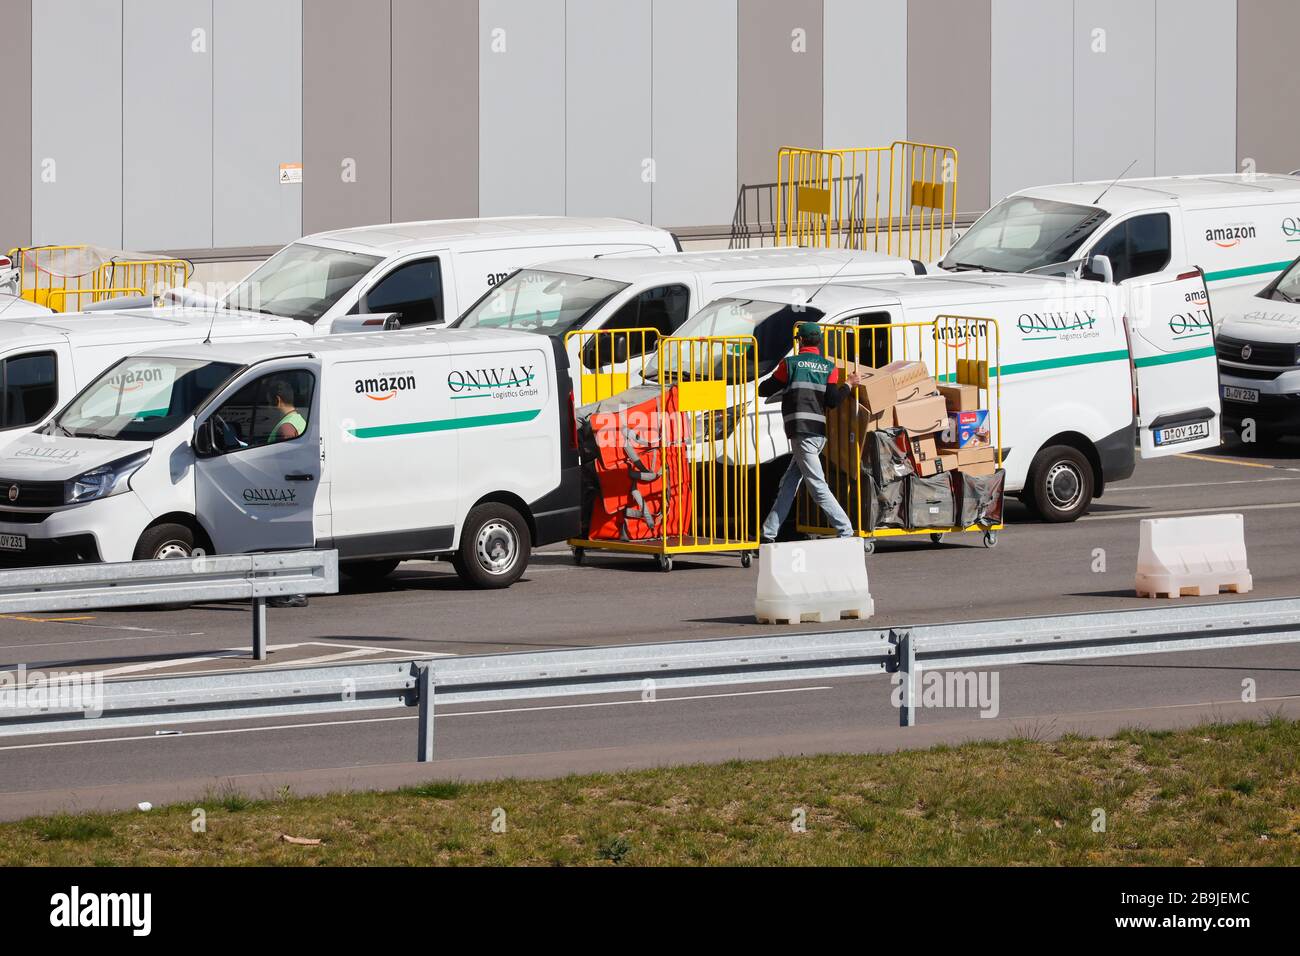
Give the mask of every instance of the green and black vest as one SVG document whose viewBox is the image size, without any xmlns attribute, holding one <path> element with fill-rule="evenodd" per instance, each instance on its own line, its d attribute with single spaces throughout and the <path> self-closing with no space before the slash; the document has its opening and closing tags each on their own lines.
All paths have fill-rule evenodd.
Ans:
<svg viewBox="0 0 1300 956">
<path fill-rule="evenodd" d="M 782 400 L 782 413 L 787 437 L 804 436 L 826 436 L 826 424 L 827 390 L 835 368 L 834 363 L 815 352 L 801 352 L 784 358 L 786 385 Z"/>
</svg>

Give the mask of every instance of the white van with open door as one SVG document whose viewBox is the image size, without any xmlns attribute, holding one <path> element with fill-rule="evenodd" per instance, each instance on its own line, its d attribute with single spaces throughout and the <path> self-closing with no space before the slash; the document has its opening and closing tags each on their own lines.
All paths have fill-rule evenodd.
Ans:
<svg viewBox="0 0 1300 956">
<path fill-rule="evenodd" d="M 14 565 L 178 556 L 320 547 L 338 549 L 343 571 L 355 577 L 382 577 L 405 558 L 445 556 L 474 587 L 507 587 L 524 572 L 532 546 L 566 539 L 577 532 L 580 495 L 570 387 L 563 349 L 541 337 L 491 330 L 455 334 L 433 330 L 410 330 L 286 341 L 190 345 L 148 352 L 125 359 L 96 378 L 39 432 L 25 435 L 0 452 L 0 487 L 8 488 L 8 504 L 0 513 L 0 559 Z"/>
<path fill-rule="evenodd" d="M 791 349 L 796 324 L 807 321 L 877 326 L 928 323 L 944 316 L 987 318 L 997 322 L 999 365 L 989 372 L 1000 381 L 1000 409 L 989 409 L 993 434 L 1001 427 L 1007 490 L 1021 495 L 1046 521 L 1072 521 L 1080 516 L 1109 483 L 1130 477 L 1135 467 L 1135 445 L 1146 459 L 1213 447 L 1220 443 L 1220 403 L 1205 285 L 1200 271 L 1143 276 L 1120 285 L 1038 276 L 983 273 L 833 284 L 817 290 L 783 285 L 748 288 L 708 304 L 678 331 L 683 336 L 755 335 L 759 346 L 759 377 L 766 377 Z M 789 453 L 777 398 L 760 403 L 757 459 L 766 463 Z M 877 350 L 878 357 L 917 357 L 915 343 L 904 353 L 901 330 L 894 330 L 890 347 Z M 629 405 L 649 395 L 653 385 L 645 395 L 627 392 Z"/>
<path fill-rule="evenodd" d="M 1159 177 L 1032 187 L 1002 199 L 965 231 L 937 266 L 942 271 L 1029 272 L 1069 261 L 1105 255 L 1118 282 L 1168 271 L 1182 273 L 1200 267 L 1212 297 L 1226 289 L 1263 286 L 1293 260 L 1300 235 L 1300 175 L 1251 174 Z"/>
</svg>

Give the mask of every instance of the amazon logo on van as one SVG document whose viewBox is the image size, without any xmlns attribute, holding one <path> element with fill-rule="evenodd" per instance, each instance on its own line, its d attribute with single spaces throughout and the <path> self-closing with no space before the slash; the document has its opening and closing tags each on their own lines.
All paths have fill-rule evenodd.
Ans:
<svg viewBox="0 0 1300 956">
<path fill-rule="evenodd" d="M 1017 322 L 1017 327 L 1023 335 L 1034 340 L 1055 338 L 1064 333 L 1094 331 L 1097 320 L 1095 312 L 1088 310 L 1066 312 L 1026 313 L 1021 314 Z"/>
<path fill-rule="evenodd" d="M 972 339 L 987 338 L 988 334 L 987 324 L 981 323 L 971 323 L 969 324 L 936 326 L 933 332 L 934 339 L 943 343 L 946 347 L 954 349 L 966 346 Z"/>
<path fill-rule="evenodd" d="M 157 383 L 163 381 L 163 371 L 159 368 L 135 369 L 112 376 L 108 380 L 109 386 L 123 392 L 133 391 L 142 387 L 147 384 Z"/>
<path fill-rule="evenodd" d="M 1252 239 L 1256 237 L 1256 229 L 1254 225 L 1237 224 L 1224 227 L 1216 227 L 1206 228 L 1205 239 L 1222 248 L 1231 248 L 1236 246 L 1246 239 Z"/>
<path fill-rule="evenodd" d="M 376 401 L 385 401 L 391 399 L 401 391 L 414 390 L 416 386 L 416 379 L 414 375 L 407 374 L 374 378 L 359 379 L 355 380 L 355 393 Z"/>
</svg>

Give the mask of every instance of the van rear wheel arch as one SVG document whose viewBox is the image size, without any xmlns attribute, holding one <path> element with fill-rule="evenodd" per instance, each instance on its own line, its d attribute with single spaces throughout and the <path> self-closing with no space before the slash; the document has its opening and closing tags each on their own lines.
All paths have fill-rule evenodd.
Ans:
<svg viewBox="0 0 1300 956">
<path fill-rule="evenodd" d="M 1022 499 L 1045 521 L 1054 523 L 1074 521 L 1087 511 L 1092 500 L 1099 496 L 1103 481 L 1100 456 L 1095 447 L 1087 438 L 1077 433 L 1062 433 L 1046 441 L 1035 455 L 1029 467 Z M 1078 500 L 1070 499 L 1076 491 Z"/>
<path fill-rule="evenodd" d="M 517 511 L 527 524 L 531 540 L 536 541 L 538 537 L 537 527 L 531 508 L 518 496 L 510 492 L 498 491 L 483 496 L 467 511 L 467 515 L 480 506 L 493 503 L 505 505 Z"/>
</svg>

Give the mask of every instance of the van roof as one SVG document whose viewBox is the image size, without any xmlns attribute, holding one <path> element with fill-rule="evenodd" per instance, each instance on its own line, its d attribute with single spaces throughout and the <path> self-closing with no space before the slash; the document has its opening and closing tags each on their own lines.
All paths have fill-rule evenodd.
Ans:
<svg viewBox="0 0 1300 956">
<path fill-rule="evenodd" d="M 1238 174 L 1155 177 L 1119 180 L 1098 202 L 1098 196 L 1109 184 L 1107 180 L 1031 187 L 1014 194 L 1102 208 L 1116 215 L 1155 205 L 1177 205 L 1189 208 L 1214 208 L 1224 204 L 1240 206 L 1274 203 L 1285 198 L 1300 197 L 1300 176 L 1257 173 L 1253 174 Z"/>
<path fill-rule="evenodd" d="M 977 273 L 950 277 L 930 276 L 892 280 L 886 279 L 840 282 L 821 289 L 809 303 L 807 289 L 785 283 L 752 287 L 728 294 L 728 298 L 752 298 L 760 301 L 810 305 L 828 314 L 836 314 L 849 309 L 904 301 L 918 305 L 942 302 L 957 304 L 1017 300 L 1033 297 L 1059 296 L 1062 292 L 1060 278 L 1017 274 Z"/>
<path fill-rule="evenodd" d="M 316 233 L 298 240 L 309 244 L 356 247 L 387 254 L 417 246 L 445 247 L 448 243 L 479 240 L 488 242 L 550 234 L 587 237 L 602 233 L 629 239 L 656 233 L 666 239 L 670 236 L 666 231 L 628 219 L 595 217 L 516 216 L 510 217 L 434 220 L 372 225 Z"/>
<path fill-rule="evenodd" d="M 881 253 L 849 250 L 779 247 L 757 249 L 684 252 L 627 257 L 558 260 L 535 265 L 529 268 L 603 278 L 627 283 L 680 276 L 683 272 L 705 274 L 715 277 L 731 274 L 744 278 L 747 273 L 780 268 L 814 277 L 830 277 L 847 264 L 854 264 L 855 271 L 888 274 L 914 270 L 910 260 Z"/>
<path fill-rule="evenodd" d="M 441 328 L 415 328 L 417 329 L 346 333 L 288 340 L 221 342 L 165 347 L 144 351 L 140 354 L 162 357 L 226 362 L 242 365 L 283 357 L 311 354 L 333 356 L 352 354 L 359 358 L 368 357 L 383 358 L 388 351 L 397 357 L 412 355 L 412 349 L 423 348 L 426 353 L 442 354 L 480 351 L 485 348 L 495 349 L 512 344 L 533 348 L 546 347 L 546 339 L 533 333 L 496 329 L 449 330 Z"/>
<path fill-rule="evenodd" d="M 213 313 L 202 310 L 164 309 L 160 310 L 115 312 L 67 313 L 0 320 L 0 345 L 7 347 L 27 342 L 48 343 L 59 341 L 70 335 L 76 335 L 79 342 L 118 342 L 136 333 L 162 332 L 179 328 L 204 329 L 213 321 Z M 227 336 L 233 327 L 240 331 L 247 329 L 252 334 L 265 330 L 277 322 L 289 329 L 294 321 L 260 316 L 256 318 L 232 317 L 223 314 L 217 317 L 218 329 Z"/>
</svg>

